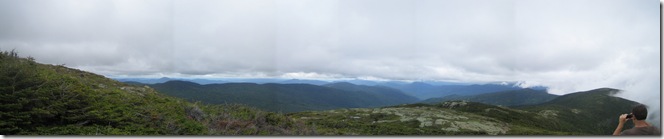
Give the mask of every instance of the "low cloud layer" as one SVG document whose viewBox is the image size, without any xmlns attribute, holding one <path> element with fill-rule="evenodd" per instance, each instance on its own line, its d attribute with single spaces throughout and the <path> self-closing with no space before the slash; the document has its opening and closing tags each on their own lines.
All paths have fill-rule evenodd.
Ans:
<svg viewBox="0 0 664 139">
<path fill-rule="evenodd" d="M 323 79 L 346 78 L 358 78 L 384 80 L 437 80 L 467 82 L 523 81 L 526 85 L 548 85 L 551 93 L 562 94 L 605 87 L 625 90 L 620 96 L 647 104 L 652 108 L 659 109 L 660 87 L 660 1 L 644 0 L 454 0 L 228 0 L 220 1 L 192 0 L 0 0 L 0 50 L 17 49 L 21 55 L 35 57 L 39 62 L 64 65 L 114 77 L 155 77 L 170 76 L 193 77 L 270 77 Z"/>
</svg>

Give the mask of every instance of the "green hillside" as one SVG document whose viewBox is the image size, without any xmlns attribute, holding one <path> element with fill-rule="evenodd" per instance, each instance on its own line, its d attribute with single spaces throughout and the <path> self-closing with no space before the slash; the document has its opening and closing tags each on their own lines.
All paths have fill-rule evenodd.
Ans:
<svg viewBox="0 0 664 139">
<path fill-rule="evenodd" d="M 337 89 L 354 92 L 363 93 L 368 93 L 371 98 L 375 98 L 382 101 L 381 104 L 392 105 L 405 104 L 409 103 L 413 103 L 418 101 L 418 99 L 412 96 L 407 95 L 399 90 L 387 87 L 380 86 L 376 86 L 356 85 L 351 83 L 344 82 L 334 83 L 322 85 L 324 86 Z"/>
<path fill-rule="evenodd" d="M 453 95 L 447 96 L 440 98 L 436 98 L 428 99 L 421 102 L 424 103 L 428 103 L 433 104 L 453 100 L 464 100 L 494 105 L 509 106 L 532 105 L 547 102 L 557 97 L 557 95 L 548 94 L 545 90 L 535 90 L 526 88 L 524 89 L 505 91 L 490 93 L 475 95 L 468 96 L 458 95 Z"/>
<path fill-rule="evenodd" d="M 398 92 L 393 92 L 399 90 L 377 89 L 372 87 L 370 91 L 364 90 L 360 90 L 350 91 L 328 87 L 306 84 L 278 84 L 270 83 L 266 84 L 244 83 L 234 83 L 216 84 L 200 85 L 192 82 L 182 81 L 170 81 L 164 83 L 149 85 L 159 91 L 169 95 L 194 101 L 199 101 L 211 104 L 215 104 L 238 103 L 256 107 L 267 111 L 288 113 L 293 112 L 322 110 L 326 110 L 342 108 L 355 108 L 378 107 L 414 102 L 416 98 L 407 96 Z"/>
<path fill-rule="evenodd" d="M 206 105 L 198 103 L 190 103 L 184 100 L 163 95 L 146 86 L 127 85 L 95 74 L 65 67 L 60 65 L 48 65 L 36 63 L 33 58 L 20 58 L 15 51 L 9 52 L 0 52 L 0 118 L 0 134 L 7 135 L 234 135 L 238 134 L 255 135 L 306 135 L 314 133 L 313 129 L 280 114 L 261 111 L 253 108 L 239 105 Z"/>
<path fill-rule="evenodd" d="M 612 95 L 619 92 L 620 90 L 608 88 L 602 88 L 580 92 L 564 95 L 545 103 L 537 105 L 519 107 L 518 109 L 521 109 L 531 111 L 535 111 L 552 116 L 554 118 L 559 119 L 560 122 L 550 126 L 553 129 L 563 131 L 578 131 L 580 130 L 592 134 L 611 134 L 612 132 L 618 124 L 617 116 L 624 113 L 629 113 L 634 106 L 639 103 L 636 102 L 613 96 Z M 626 124 L 630 126 L 632 124 Z"/>
<path fill-rule="evenodd" d="M 447 96 L 452 95 L 466 96 L 482 94 L 503 91 L 516 90 L 523 89 L 520 87 L 512 85 L 490 84 L 483 84 L 461 85 L 433 85 L 421 82 L 414 82 L 409 84 L 381 84 L 384 86 L 401 90 L 408 95 L 413 96 L 419 99 L 424 100 L 434 98 L 438 98 Z"/>
</svg>

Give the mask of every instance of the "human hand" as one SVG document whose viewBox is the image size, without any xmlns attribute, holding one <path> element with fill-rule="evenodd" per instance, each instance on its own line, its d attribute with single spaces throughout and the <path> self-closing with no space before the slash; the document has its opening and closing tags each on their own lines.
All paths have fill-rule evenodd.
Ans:
<svg viewBox="0 0 664 139">
<path fill-rule="evenodd" d="M 619 121 L 620 125 L 621 124 L 625 123 L 628 119 L 626 118 L 628 114 L 622 114 L 621 116 L 620 114 Z"/>
</svg>

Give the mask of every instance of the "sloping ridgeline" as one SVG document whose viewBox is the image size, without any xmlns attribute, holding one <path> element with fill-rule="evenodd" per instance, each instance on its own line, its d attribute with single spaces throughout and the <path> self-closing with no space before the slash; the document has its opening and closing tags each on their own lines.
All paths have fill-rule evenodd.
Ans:
<svg viewBox="0 0 664 139">
<path fill-rule="evenodd" d="M 442 85 L 436 86 L 421 82 L 414 82 L 409 84 L 383 84 L 381 85 L 401 90 L 407 94 L 415 97 L 419 99 L 424 100 L 432 98 L 438 98 L 447 96 L 452 95 L 467 96 L 488 93 L 503 91 L 516 90 L 523 89 L 517 86 L 511 85 L 490 84 L 486 84 L 478 85 L 477 84 L 471 85 Z"/>
<path fill-rule="evenodd" d="M 416 98 L 408 96 L 396 90 L 390 90 L 386 89 L 382 90 L 375 88 L 368 88 L 368 90 L 346 90 L 314 85 L 304 84 L 278 84 L 270 83 L 266 84 L 244 83 L 234 83 L 216 84 L 200 85 L 192 82 L 180 81 L 168 81 L 170 82 L 149 85 L 159 91 L 169 95 L 194 101 L 199 101 L 212 104 L 226 104 L 235 103 L 244 104 L 270 111 L 287 113 L 292 112 L 320 110 L 327 110 L 341 108 L 354 108 L 377 107 L 416 102 Z"/>
<path fill-rule="evenodd" d="M 315 133 L 312 129 L 300 123 L 295 122 L 280 114 L 261 111 L 250 107 L 235 105 L 207 105 L 195 103 L 190 103 L 184 100 L 163 95 L 146 86 L 127 85 L 95 74 L 61 66 L 47 65 L 37 63 L 31 58 L 21 58 L 14 51 L 0 53 L 0 120 L 0 134 L 7 135 L 220 135 L 235 135 L 239 134 L 256 135 L 305 135 Z"/>
<path fill-rule="evenodd" d="M 536 90 L 528 88 L 523 89 L 513 90 L 482 94 L 466 96 L 460 95 L 451 95 L 439 98 L 433 98 L 422 101 L 422 103 L 426 103 L 433 104 L 453 100 L 467 100 L 467 101 L 483 103 L 492 105 L 511 106 L 534 105 L 550 101 L 559 96 L 550 94 L 549 94 L 544 90 Z"/>
<path fill-rule="evenodd" d="M 618 115 L 625 113 L 630 113 L 631 109 L 638 104 L 637 102 L 613 96 L 615 94 L 619 92 L 620 90 L 609 88 L 600 88 L 592 90 L 564 95 L 545 103 L 537 105 L 517 107 L 516 108 L 539 113 L 539 115 L 547 117 L 551 119 L 559 119 L 557 122 L 548 126 L 553 130 L 573 132 L 571 131 L 582 131 L 585 133 L 599 135 L 607 135 L 611 134 L 618 124 Z M 632 124 L 626 124 L 626 126 L 632 126 Z M 627 127 L 624 129 L 631 128 L 632 127 Z"/>
<path fill-rule="evenodd" d="M 419 101 L 418 99 L 412 96 L 407 95 L 403 92 L 399 90 L 387 87 L 382 86 L 378 86 L 356 85 L 351 83 L 345 82 L 340 82 L 336 83 L 326 84 L 322 86 L 353 92 L 360 93 L 366 93 L 371 96 L 367 96 L 374 99 L 381 101 L 380 103 L 390 105 L 413 103 Z"/>
<path fill-rule="evenodd" d="M 612 96 L 611 95 L 619 90 L 606 88 L 567 94 L 543 104 L 512 108 L 502 107 L 480 103 L 464 101 L 450 101 L 434 104 L 414 104 L 377 108 L 340 109 L 316 112 L 302 112 L 288 114 L 297 120 L 304 121 L 309 124 L 315 125 L 319 134 L 328 135 L 611 135 L 617 124 L 617 116 L 622 113 L 627 113 L 636 102 Z"/>
</svg>

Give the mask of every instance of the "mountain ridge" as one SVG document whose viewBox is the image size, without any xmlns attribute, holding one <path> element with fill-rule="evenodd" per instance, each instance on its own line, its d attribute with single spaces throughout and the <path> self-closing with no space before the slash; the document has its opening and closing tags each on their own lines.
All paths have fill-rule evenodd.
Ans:
<svg viewBox="0 0 664 139">
<path fill-rule="evenodd" d="M 276 112 L 292 112 L 314 110 L 324 110 L 340 108 L 378 107 L 413 102 L 418 101 L 414 98 L 409 98 L 405 95 L 398 95 L 392 96 L 376 92 L 377 88 L 371 88 L 372 91 L 350 91 L 329 87 L 306 84 L 289 84 L 267 83 L 263 84 L 247 83 L 234 83 L 212 84 L 201 85 L 185 81 L 177 81 L 148 85 L 159 91 L 169 95 L 187 99 L 191 101 L 200 101 L 212 104 L 237 103 L 253 106 L 266 110 Z M 398 94 L 401 92 L 387 92 L 390 94 Z"/>
<path fill-rule="evenodd" d="M 439 98 L 433 98 L 422 101 L 422 103 L 435 103 L 452 100 L 464 100 L 473 102 L 477 102 L 494 105 L 510 106 L 529 105 L 544 103 L 549 101 L 559 96 L 550 94 L 545 91 L 541 90 L 536 90 L 528 88 L 523 89 L 503 91 L 481 94 L 464 96 L 460 95 L 451 95 Z"/>
</svg>

